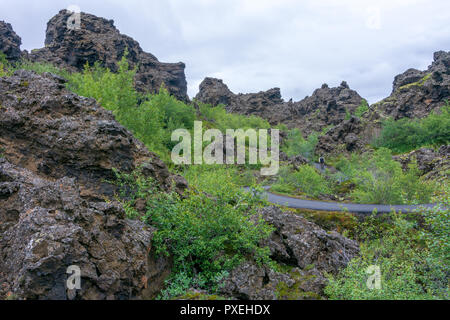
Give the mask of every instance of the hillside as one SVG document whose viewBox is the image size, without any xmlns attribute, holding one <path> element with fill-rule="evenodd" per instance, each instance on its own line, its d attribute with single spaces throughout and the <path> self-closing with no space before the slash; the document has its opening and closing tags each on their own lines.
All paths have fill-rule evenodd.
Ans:
<svg viewBox="0 0 450 320">
<path fill-rule="evenodd" d="M 361 299 L 448 299 L 449 219 L 450 52 L 438 51 L 427 71 L 409 70 L 395 78 L 391 96 L 371 106 L 344 81 L 334 89 L 325 84 L 300 102 L 284 101 L 278 88 L 258 93 L 235 94 L 219 79 L 205 78 L 192 102 L 188 96 L 183 63 L 162 63 L 153 55 L 142 50 L 138 42 L 118 31 L 112 21 L 82 12 L 80 30 L 69 30 L 65 25 L 69 12 L 63 9 L 48 22 L 44 47 L 29 53 L 20 49 L 21 40 L 10 24 L 0 21 L 0 269 L 0 299 L 100 300 L 109 299 L 242 299 L 246 300 Z M 225 135 L 227 129 L 280 131 L 279 172 L 273 176 L 262 176 L 260 169 L 265 165 L 259 157 L 258 163 L 175 165 L 170 157 L 175 143 L 171 133 L 180 128 L 193 135 L 196 121 L 203 121 L 202 137 L 208 128 Z M 260 196 L 264 186 L 276 195 L 324 202 L 387 205 L 429 205 L 412 212 L 373 213 L 318 211 L 277 206 Z M 383 269 L 383 288 L 375 291 L 366 286 L 366 269 L 374 265 Z M 65 284 L 67 266 L 81 267 L 83 284 L 80 290 L 68 289 Z M 244 151 L 252 150 L 251 143 L 243 139 Z M 317 163 L 320 157 L 326 157 L 323 166 Z"/>
</svg>

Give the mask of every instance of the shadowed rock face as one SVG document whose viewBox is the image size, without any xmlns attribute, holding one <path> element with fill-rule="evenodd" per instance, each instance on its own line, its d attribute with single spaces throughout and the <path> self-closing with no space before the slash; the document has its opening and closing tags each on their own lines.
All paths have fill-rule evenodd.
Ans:
<svg viewBox="0 0 450 320">
<path fill-rule="evenodd" d="M 171 175 L 163 162 L 154 154 L 148 151 L 142 143 L 135 139 L 131 133 L 114 120 L 112 113 L 99 106 L 95 100 L 78 96 L 66 90 L 64 84 L 65 80 L 50 74 L 38 75 L 34 72 L 19 70 L 12 77 L 0 78 L 0 146 L 5 157 L 13 163 L 28 169 L 39 175 L 55 179 L 66 177 L 75 178 L 80 185 L 82 196 L 91 199 L 102 199 L 106 196 L 112 196 L 116 188 L 106 182 L 114 177 L 113 168 L 126 172 L 130 172 L 140 165 L 145 164 L 145 172 L 157 180 L 166 190 L 174 182 L 178 190 L 186 188 L 186 182 L 180 177 Z"/>
<path fill-rule="evenodd" d="M 21 52 L 20 47 L 21 43 L 21 39 L 14 31 L 10 24 L 0 20 L 0 51 L 5 54 L 8 61 L 15 62 L 19 60 L 21 56 Z"/>
<path fill-rule="evenodd" d="M 0 159 L 0 283 L 0 299 L 11 295 L 19 299 L 65 300 L 70 299 L 123 299 L 152 298 L 162 287 L 163 280 L 171 273 L 169 260 L 162 258 L 155 259 L 152 253 L 151 241 L 154 230 L 139 221 L 132 221 L 125 218 L 125 212 L 119 203 L 91 202 L 81 199 L 79 187 L 74 180 L 66 177 L 56 180 L 47 180 L 26 169 L 15 166 L 5 159 Z M 66 286 L 67 268 L 73 265 L 79 266 L 81 273 L 81 290 L 68 290 Z"/>
<path fill-rule="evenodd" d="M 196 97 L 198 101 L 215 105 L 224 104 L 227 111 L 231 113 L 237 113 L 247 115 L 253 115 L 261 117 L 267 120 L 272 124 L 277 124 L 281 123 L 285 124 L 289 127 L 295 127 L 301 129 L 303 133 L 307 135 L 313 131 L 319 131 L 331 125 L 336 125 L 345 119 L 346 113 L 353 113 L 363 100 L 361 96 L 349 88 L 345 81 L 339 87 L 331 88 L 325 85 L 315 91 L 311 97 L 307 97 L 299 102 L 285 102 L 281 97 L 280 88 L 274 88 L 264 92 L 244 94 L 233 94 L 221 80 L 212 78 L 206 78 L 200 85 L 200 91 Z"/>
<path fill-rule="evenodd" d="M 165 165 L 157 156 L 150 152 L 123 127 L 115 121 L 112 114 L 99 106 L 95 100 L 78 96 L 66 90 L 63 79 L 51 74 L 38 75 L 30 71 L 18 70 L 13 76 L 0 78 L 0 147 L 2 155 L 0 159 L 0 281 L 4 286 L 0 288 L 0 298 L 11 294 L 20 299 L 111 299 L 152 298 L 162 289 L 164 279 L 170 274 L 170 261 L 166 259 L 157 259 L 152 255 L 151 240 L 154 230 L 143 223 L 126 219 L 124 210 L 119 203 L 105 202 L 105 198 L 111 198 L 117 189 L 105 181 L 113 179 L 113 167 L 128 173 L 142 164 L 142 173 L 157 180 L 162 188 L 168 190 L 173 184 L 179 193 L 188 186 L 182 177 L 171 175 Z M 79 265 L 82 273 L 82 290 L 75 293 L 65 289 L 66 269 L 71 265 Z"/>
<path fill-rule="evenodd" d="M 31 51 L 29 58 L 33 61 L 46 61 L 67 69 L 81 71 L 87 62 L 91 65 L 97 61 L 114 71 L 117 71 L 117 63 L 122 57 L 127 47 L 129 53 L 128 57 L 132 67 L 138 66 L 136 78 L 136 88 L 141 91 L 154 93 L 158 91 L 163 82 L 169 92 L 181 100 L 188 101 L 187 90 L 187 85 L 184 72 L 185 67 L 184 63 L 160 63 L 157 58 L 151 54 L 143 51 L 138 43 L 132 38 L 122 34 L 115 28 L 113 20 L 108 20 L 89 14 L 81 13 L 81 28 L 77 30 L 71 30 L 67 28 L 67 22 L 72 13 L 66 10 L 62 10 L 48 22 L 45 43 L 45 48 Z"/>
</svg>

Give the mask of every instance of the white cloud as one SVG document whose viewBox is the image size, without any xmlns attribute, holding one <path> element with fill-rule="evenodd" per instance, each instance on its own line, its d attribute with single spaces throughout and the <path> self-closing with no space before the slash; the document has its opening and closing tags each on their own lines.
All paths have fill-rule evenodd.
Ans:
<svg viewBox="0 0 450 320">
<path fill-rule="evenodd" d="M 301 99 L 323 83 L 336 86 L 344 79 L 363 96 L 374 102 L 390 94 L 394 76 L 411 67 L 422 69 L 431 63 L 433 51 L 450 49 L 450 2 L 446 0 L 320 0 L 276 0 L 190 0 L 150 1 L 138 0 L 90 1 L 84 0 L 31 2 L 23 0 L 16 0 L 13 4 L 6 0 L 0 0 L 1 11 L 0 18 L 10 22 L 23 40 L 23 48 L 30 49 L 42 46 L 46 21 L 61 9 L 73 4 L 78 5 L 84 12 L 88 12 L 114 20 L 120 31 L 133 37 L 140 43 L 143 49 L 154 54 L 162 61 L 172 62 L 183 61 L 187 64 L 186 74 L 191 98 L 197 93 L 199 83 L 207 76 L 221 77 L 234 92 L 252 92 L 266 90 L 272 87 L 280 87 L 285 98 Z"/>
</svg>

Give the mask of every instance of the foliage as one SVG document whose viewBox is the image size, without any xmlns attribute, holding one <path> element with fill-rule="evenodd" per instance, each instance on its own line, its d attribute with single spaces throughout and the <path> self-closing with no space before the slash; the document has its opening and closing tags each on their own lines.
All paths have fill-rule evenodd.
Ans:
<svg viewBox="0 0 450 320">
<path fill-rule="evenodd" d="M 70 75 L 68 88 L 79 95 L 95 98 L 105 109 L 113 111 L 118 121 L 127 128 L 150 149 L 167 161 L 169 160 L 169 153 L 174 144 L 170 141 L 172 131 L 179 128 L 192 129 L 195 118 L 195 111 L 193 107 L 182 102 L 171 96 L 163 86 L 157 95 L 140 95 L 134 88 L 135 69 L 130 70 L 125 54 L 118 64 L 118 72 L 114 73 L 107 69 L 103 68 L 96 62 L 93 67 L 86 65 L 83 72 Z"/>
<path fill-rule="evenodd" d="M 139 215 L 133 208 L 137 199 L 144 199 L 146 203 L 146 212 L 142 219 L 156 228 L 152 241 L 157 254 L 171 255 L 174 261 L 173 276 L 168 283 L 168 288 L 163 293 L 163 298 L 169 298 L 173 295 L 178 295 L 189 286 L 214 291 L 222 278 L 233 268 L 242 262 L 244 258 L 254 259 L 258 263 L 270 263 L 268 247 L 260 248 L 259 243 L 270 235 L 274 228 L 265 223 L 262 218 L 256 215 L 256 209 L 264 203 L 251 193 L 243 191 L 225 176 L 215 175 L 215 184 L 222 187 L 214 189 L 214 194 L 208 195 L 198 190 L 193 189 L 186 191 L 185 198 L 180 198 L 177 194 L 159 191 L 155 183 L 151 179 L 143 178 L 139 171 L 129 174 L 117 174 L 117 183 L 122 190 L 120 199 L 128 210 L 128 216 L 135 217 Z"/>
<path fill-rule="evenodd" d="M 217 193 L 225 192 L 230 185 L 228 184 L 220 184 L 217 182 L 224 179 L 236 186 L 243 187 L 254 187 L 256 182 L 254 176 L 247 170 L 241 173 L 238 166 L 212 165 L 204 165 L 187 166 L 180 172 L 186 179 L 190 185 L 194 186 L 199 190 L 213 195 Z"/>
<path fill-rule="evenodd" d="M 413 119 L 405 118 L 395 121 L 391 119 L 386 120 L 383 124 L 383 128 L 378 138 L 372 143 L 377 147 L 386 147 L 397 153 L 407 152 L 427 145 L 438 146 L 450 143 L 450 106 L 447 104 L 441 108 L 440 113 L 436 111 L 431 113 L 426 117 L 422 119 Z"/>
<path fill-rule="evenodd" d="M 338 161 L 336 168 L 340 171 L 351 181 L 356 184 L 356 189 L 350 194 L 354 199 L 361 203 L 386 204 L 400 204 L 409 203 L 414 204 L 429 203 L 435 186 L 430 182 L 422 181 L 416 163 L 411 163 L 408 171 L 403 172 L 401 164 L 393 159 L 390 150 L 385 148 L 381 148 L 372 154 L 368 153 L 361 155 L 353 154 L 350 159 L 343 158 Z"/>
<path fill-rule="evenodd" d="M 303 165 L 298 168 L 298 170 L 293 170 L 289 167 L 281 167 L 278 180 L 272 187 L 271 190 L 276 192 L 289 193 L 293 191 L 300 192 L 309 196 L 316 197 L 322 194 L 327 194 L 331 192 L 329 183 L 314 167 L 307 165 Z"/>
<path fill-rule="evenodd" d="M 253 129 L 269 129 L 270 125 L 267 121 L 259 117 L 253 116 L 246 116 L 237 114 L 233 114 L 227 113 L 223 105 L 219 105 L 213 108 L 211 105 L 198 102 L 200 118 L 209 122 L 211 126 L 220 130 L 224 133 L 226 129 L 244 129 L 244 130 L 252 128 Z"/>
<path fill-rule="evenodd" d="M 360 105 L 355 111 L 354 115 L 359 118 L 365 113 L 369 110 L 369 106 L 367 100 L 363 99 Z"/>
<path fill-rule="evenodd" d="M 24 70 L 33 71 L 39 74 L 47 73 L 51 73 L 65 78 L 69 78 L 70 74 L 70 73 L 63 69 L 61 69 L 55 66 L 50 63 L 42 62 L 31 62 L 27 60 L 21 60 L 14 66 L 14 70 L 18 70 L 22 69 Z"/>
<path fill-rule="evenodd" d="M 9 63 L 6 58 L 6 56 L 1 50 L 0 52 L 0 77 L 2 77 L 10 75 L 9 72 L 10 67 Z"/>
<path fill-rule="evenodd" d="M 300 130 L 295 128 L 288 131 L 288 136 L 282 149 L 289 157 L 294 156 L 301 155 L 310 160 L 313 160 L 315 156 L 314 151 L 316 146 L 318 142 L 319 134 L 317 133 L 313 133 L 306 138 L 308 139 L 304 139 L 302 134 Z"/>
<path fill-rule="evenodd" d="M 388 226 L 378 224 L 378 219 L 373 217 L 360 225 L 361 230 L 365 230 L 367 236 L 363 237 L 360 256 L 354 259 L 336 277 L 332 277 L 324 292 L 332 299 L 449 299 L 449 257 L 450 253 L 449 238 L 449 211 L 447 198 L 446 202 L 447 208 L 422 209 L 415 220 L 407 219 L 400 214 L 395 212 L 390 215 L 391 222 Z M 381 273 L 381 288 L 368 289 L 367 282 L 369 276 L 366 272 L 368 267 L 373 265 L 379 266 Z M 425 225 L 421 226 L 420 222 L 425 216 Z"/>
</svg>

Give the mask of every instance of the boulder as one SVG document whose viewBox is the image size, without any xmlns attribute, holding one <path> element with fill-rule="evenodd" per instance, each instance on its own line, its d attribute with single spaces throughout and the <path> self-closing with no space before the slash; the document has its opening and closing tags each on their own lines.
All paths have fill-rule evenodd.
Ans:
<svg viewBox="0 0 450 320">
<path fill-rule="evenodd" d="M 316 154 L 337 154 L 343 152 L 354 152 L 363 150 L 364 145 L 367 141 L 362 138 L 361 135 L 364 131 L 364 123 L 357 117 L 353 116 L 349 119 L 342 122 L 329 130 L 326 134 L 319 137 L 319 141 L 315 150 Z"/>
<path fill-rule="evenodd" d="M 323 290 L 327 283 L 326 273 L 335 274 L 347 265 L 350 260 L 359 254 L 359 246 L 357 242 L 344 237 L 335 231 L 328 232 L 299 215 L 288 212 L 284 212 L 278 207 L 272 206 L 260 209 L 260 216 L 268 223 L 274 226 L 275 230 L 267 241 L 263 244 L 269 247 L 271 254 L 271 258 L 289 270 L 278 272 L 251 262 L 246 262 L 231 272 L 230 276 L 224 281 L 223 294 L 242 299 L 264 300 L 271 299 L 318 299 L 324 296 Z"/>
<path fill-rule="evenodd" d="M 107 182 L 115 177 L 113 168 L 128 173 L 142 165 L 146 167 L 145 174 L 154 178 L 167 191 L 175 181 L 177 191 L 181 192 L 187 185 L 183 178 L 171 175 L 166 166 L 155 154 L 151 152 L 126 129 L 115 121 L 113 114 L 99 106 L 95 100 L 78 96 L 65 89 L 64 79 L 51 74 L 39 75 L 31 71 L 18 70 L 12 77 L 0 77 L 0 148 L 3 154 L 11 163 L 26 168 L 39 175 L 50 179 L 75 178 L 81 189 L 81 196 L 93 200 L 100 200 L 114 195 L 116 187 Z"/>
<path fill-rule="evenodd" d="M 0 260 L 0 299 L 10 298 L 32 300 L 56 300 L 79 299 L 88 300 L 111 299 L 143 299 L 152 298 L 162 289 L 163 281 L 170 273 L 170 260 L 163 258 L 156 258 L 150 243 L 155 230 L 141 222 L 126 219 L 124 210 L 119 203 L 111 202 L 91 202 L 83 199 L 74 178 L 46 179 L 29 170 L 17 166 L 2 158 L 0 162 L 0 250 L 2 258 Z M 81 272 L 81 289 L 77 290 L 66 287 L 69 266 L 77 266 Z"/>
<path fill-rule="evenodd" d="M 417 167 L 425 178 L 434 180 L 449 179 L 450 159 L 449 155 L 450 153 L 450 146 L 446 146 L 442 146 L 437 152 L 432 149 L 428 148 L 423 148 L 416 150 L 410 152 L 402 155 L 394 156 L 393 155 L 393 159 L 401 163 L 403 170 L 408 171 L 409 165 L 412 161 L 416 161 Z"/>
</svg>

